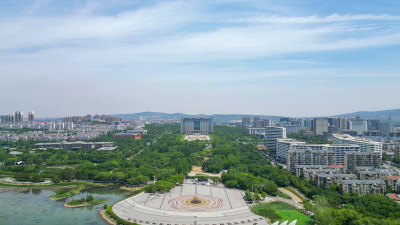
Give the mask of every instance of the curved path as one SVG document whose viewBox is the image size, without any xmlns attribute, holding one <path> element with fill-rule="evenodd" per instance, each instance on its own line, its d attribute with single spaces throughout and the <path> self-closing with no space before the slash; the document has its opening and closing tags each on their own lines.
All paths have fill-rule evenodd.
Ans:
<svg viewBox="0 0 400 225">
<path fill-rule="evenodd" d="M 266 225 L 268 224 L 263 217 L 258 216 L 252 213 L 243 198 L 244 192 L 239 190 L 229 189 L 212 186 L 196 185 L 187 183 L 181 186 L 177 186 L 167 193 L 161 194 L 142 193 L 136 196 L 124 200 L 114 205 L 113 210 L 116 215 L 125 220 L 142 224 L 167 225 L 220 225 L 251 224 Z M 193 205 L 189 203 L 195 194 L 204 202 L 200 205 Z"/>
</svg>

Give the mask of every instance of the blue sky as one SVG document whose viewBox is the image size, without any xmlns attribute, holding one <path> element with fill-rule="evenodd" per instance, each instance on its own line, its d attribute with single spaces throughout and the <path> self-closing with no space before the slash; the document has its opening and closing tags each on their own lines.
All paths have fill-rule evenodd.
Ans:
<svg viewBox="0 0 400 225">
<path fill-rule="evenodd" d="M 400 108 L 400 1 L 316 1 L 244 1 L 240 0 L 138 1 L 117 0 L 113 1 L 57 1 L 53 0 L 19 1 L 0 0 L 0 115 L 21 109 L 25 111 L 34 110 L 38 116 L 56 116 L 104 113 L 109 114 L 147 111 L 178 112 L 195 114 L 240 113 L 291 116 L 322 116 L 362 110 L 378 110 Z"/>
</svg>

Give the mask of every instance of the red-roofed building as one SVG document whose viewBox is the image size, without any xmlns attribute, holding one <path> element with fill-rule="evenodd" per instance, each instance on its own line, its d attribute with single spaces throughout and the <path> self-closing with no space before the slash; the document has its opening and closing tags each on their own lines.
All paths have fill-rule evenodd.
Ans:
<svg viewBox="0 0 400 225">
<path fill-rule="evenodd" d="M 327 166 L 334 169 L 338 168 L 342 169 L 346 167 L 343 165 L 329 165 Z"/>
<path fill-rule="evenodd" d="M 400 180 L 400 176 L 386 176 L 384 179 L 385 182 L 387 186 L 392 186 L 390 187 L 395 188 L 397 181 L 399 181 Z"/>
<path fill-rule="evenodd" d="M 398 195 L 394 193 L 388 193 L 387 196 L 392 199 L 398 201 L 400 201 L 400 195 Z"/>
</svg>

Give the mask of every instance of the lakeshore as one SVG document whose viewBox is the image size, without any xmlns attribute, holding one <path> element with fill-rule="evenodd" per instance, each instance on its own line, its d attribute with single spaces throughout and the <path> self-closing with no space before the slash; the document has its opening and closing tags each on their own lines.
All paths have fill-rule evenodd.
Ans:
<svg viewBox="0 0 400 225">
<path fill-rule="evenodd" d="M 68 201 L 84 197 L 88 194 L 92 195 L 96 198 L 101 199 L 108 199 L 107 203 L 112 204 L 121 200 L 125 199 L 130 196 L 132 192 L 123 190 L 118 185 L 108 186 L 101 186 L 89 187 L 85 189 L 80 193 L 72 197 L 66 199 L 56 200 L 50 200 L 50 196 L 55 194 L 54 188 L 45 187 L 24 187 L 6 186 L 2 185 L 0 188 L 0 207 L 2 210 L 0 217 L 0 224 L 17 224 L 21 225 L 42 224 L 55 224 L 78 225 L 97 224 L 104 225 L 108 224 L 98 212 L 103 209 L 103 204 L 92 205 L 80 207 L 65 207 L 64 204 Z"/>
</svg>

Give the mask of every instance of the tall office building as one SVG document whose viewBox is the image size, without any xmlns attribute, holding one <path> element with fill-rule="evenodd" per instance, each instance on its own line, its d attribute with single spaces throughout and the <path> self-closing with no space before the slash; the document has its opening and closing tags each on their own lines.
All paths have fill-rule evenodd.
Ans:
<svg viewBox="0 0 400 225">
<path fill-rule="evenodd" d="M 367 127 L 368 131 L 374 131 L 378 130 L 378 124 L 380 121 L 381 120 L 373 119 L 368 119 L 367 122 Z"/>
<path fill-rule="evenodd" d="M 313 131 L 314 135 L 319 135 L 321 136 L 325 133 L 323 132 L 328 132 L 328 125 L 329 127 L 328 119 L 326 118 L 314 118 L 313 123 Z"/>
<path fill-rule="evenodd" d="M 339 127 L 340 125 L 340 118 L 336 117 L 328 117 L 329 126 Z"/>
<path fill-rule="evenodd" d="M 33 122 L 34 120 L 34 112 L 32 111 L 30 112 L 29 113 L 29 122 Z"/>
<path fill-rule="evenodd" d="M 212 133 L 214 129 L 213 126 L 213 118 L 183 118 L 182 116 L 181 121 L 181 133 L 186 134 L 202 134 L 204 135 Z"/>
<path fill-rule="evenodd" d="M 251 125 L 251 118 L 249 117 L 243 117 L 242 120 L 242 127 L 250 127 Z"/>
<path fill-rule="evenodd" d="M 392 130 L 392 124 L 390 120 L 386 120 L 388 121 L 380 121 L 377 125 L 377 130 L 382 131 L 383 135 L 386 137 L 388 136 L 389 132 L 393 131 Z"/>
<path fill-rule="evenodd" d="M 18 123 L 22 123 L 23 121 L 23 112 L 19 111 L 15 112 L 15 122 Z"/>
<path fill-rule="evenodd" d="M 355 131 L 356 131 L 359 136 L 363 135 L 363 133 L 367 131 L 367 121 L 363 121 L 358 120 L 354 121 L 351 121 L 350 124 L 350 130 Z"/>
<path fill-rule="evenodd" d="M 264 136 L 266 141 L 266 147 L 271 150 L 275 151 L 276 149 L 277 143 L 277 139 L 287 138 L 286 137 L 286 129 L 283 127 L 279 127 L 267 126 L 265 132 Z"/>
<path fill-rule="evenodd" d="M 346 130 L 347 130 L 347 118 L 343 117 L 339 118 L 339 127 L 341 131 Z"/>
<path fill-rule="evenodd" d="M 1 123 L 4 123 L 9 122 L 9 115 L 1 115 L 0 120 Z"/>
<path fill-rule="evenodd" d="M 271 119 L 263 119 L 263 123 L 264 127 L 271 126 L 272 126 L 272 122 Z"/>
</svg>

